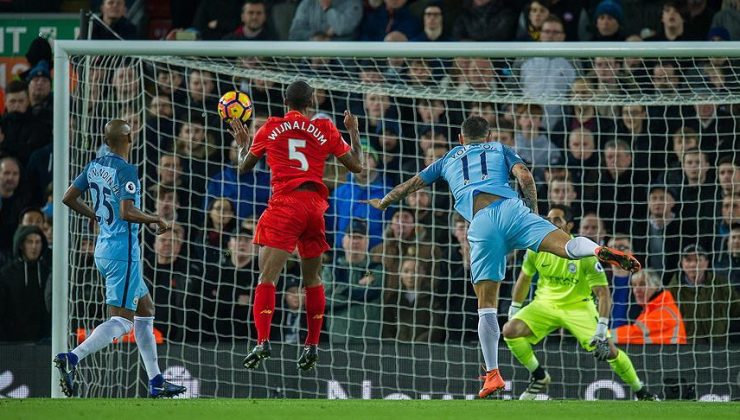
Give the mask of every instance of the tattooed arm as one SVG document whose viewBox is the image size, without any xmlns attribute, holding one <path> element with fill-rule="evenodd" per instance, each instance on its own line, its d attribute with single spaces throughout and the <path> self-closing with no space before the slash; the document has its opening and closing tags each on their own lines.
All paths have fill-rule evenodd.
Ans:
<svg viewBox="0 0 740 420">
<path fill-rule="evenodd" d="M 537 193 L 534 179 L 531 173 L 524 164 L 519 163 L 513 166 L 511 172 L 517 180 L 522 190 L 523 199 L 527 206 L 536 214 L 538 214 Z"/>
<path fill-rule="evenodd" d="M 412 193 L 425 187 L 426 185 L 420 176 L 418 174 L 407 181 L 397 186 L 381 199 L 374 198 L 366 201 L 373 207 L 380 210 L 384 210 L 393 204 L 401 200 Z"/>
</svg>

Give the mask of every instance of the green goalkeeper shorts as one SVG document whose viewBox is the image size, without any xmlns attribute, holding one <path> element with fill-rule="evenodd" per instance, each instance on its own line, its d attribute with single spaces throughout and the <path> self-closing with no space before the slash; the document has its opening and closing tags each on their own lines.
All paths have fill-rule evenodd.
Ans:
<svg viewBox="0 0 740 420">
<path fill-rule="evenodd" d="M 599 316 L 595 304 L 591 300 L 564 305 L 556 305 L 552 303 L 535 299 L 515 314 L 513 318 L 523 321 L 532 331 L 532 335 L 526 337 L 531 344 L 535 344 L 557 329 L 564 328 L 570 332 L 578 341 L 582 347 L 588 351 L 592 351 L 593 347 L 589 345 L 597 326 Z M 612 337 L 608 332 L 607 336 Z"/>
</svg>

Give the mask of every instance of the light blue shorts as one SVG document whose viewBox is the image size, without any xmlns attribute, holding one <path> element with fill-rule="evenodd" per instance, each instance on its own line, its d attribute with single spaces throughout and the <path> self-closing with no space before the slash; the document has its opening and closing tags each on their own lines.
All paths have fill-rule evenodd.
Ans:
<svg viewBox="0 0 740 420">
<path fill-rule="evenodd" d="M 551 232 L 558 228 L 532 211 L 519 199 L 511 199 L 502 199 L 478 211 L 474 216 L 468 231 L 468 237 L 471 249 L 471 267 L 473 284 L 483 280 L 501 281 L 504 277 L 506 268 L 506 255 L 514 249 L 529 249 L 537 251 L 543 239 Z"/>
<path fill-rule="evenodd" d="M 95 257 L 95 261 L 98 269 L 104 278 L 106 283 L 106 304 L 113 306 L 120 307 L 135 311 L 140 298 L 144 297 L 149 292 L 143 279 L 141 261 L 121 261 Z"/>
</svg>

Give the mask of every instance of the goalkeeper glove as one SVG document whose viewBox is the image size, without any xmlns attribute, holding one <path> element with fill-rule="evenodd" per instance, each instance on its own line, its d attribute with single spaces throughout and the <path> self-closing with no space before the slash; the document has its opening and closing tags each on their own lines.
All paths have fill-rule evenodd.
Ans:
<svg viewBox="0 0 740 420">
<path fill-rule="evenodd" d="M 508 317 L 510 321 L 516 313 L 521 309 L 522 305 L 522 303 L 518 302 L 512 302 L 508 310 Z"/>
<path fill-rule="evenodd" d="M 608 342 L 605 338 L 604 340 L 595 342 L 594 345 L 595 345 L 594 349 L 592 353 L 597 360 L 602 361 L 607 361 L 610 353 L 610 350 Z"/>
<path fill-rule="evenodd" d="M 608 328 L 608 318 L 604 317 L 600 317 L 598 321 L 596 330 L 589 344 L 595 347 L 593 351 L 594 357 L 598 360 L 603 361 L 607 359 L 609 352 L 609 348 L 606 335 Z"/>
</svg>

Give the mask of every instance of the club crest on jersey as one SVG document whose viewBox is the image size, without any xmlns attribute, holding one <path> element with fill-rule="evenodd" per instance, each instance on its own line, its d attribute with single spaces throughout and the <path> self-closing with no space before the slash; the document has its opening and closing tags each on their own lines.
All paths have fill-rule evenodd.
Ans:
<svg viewBox="0 0 740 420">
<path fill-rule="evenodd" d="M 124 188 L 128 193 L 132 194 L 136 192 L 136 185 L 134 184 L 135 183 L 130 181 L 126 183 Z"/>
<path fill-rule="evenodd" d="M 598 272 L 604 272 L 603 266 L 599 263 L 601 262 L 596 262 L 594 266 L 595 270 Z"/>
<path fill-rule="evenodd" d="M 573 274 L 575 274 L 577 270 L 576 264 L 572 262 L 568 264 L 568 271 Z"/>
</svg>

